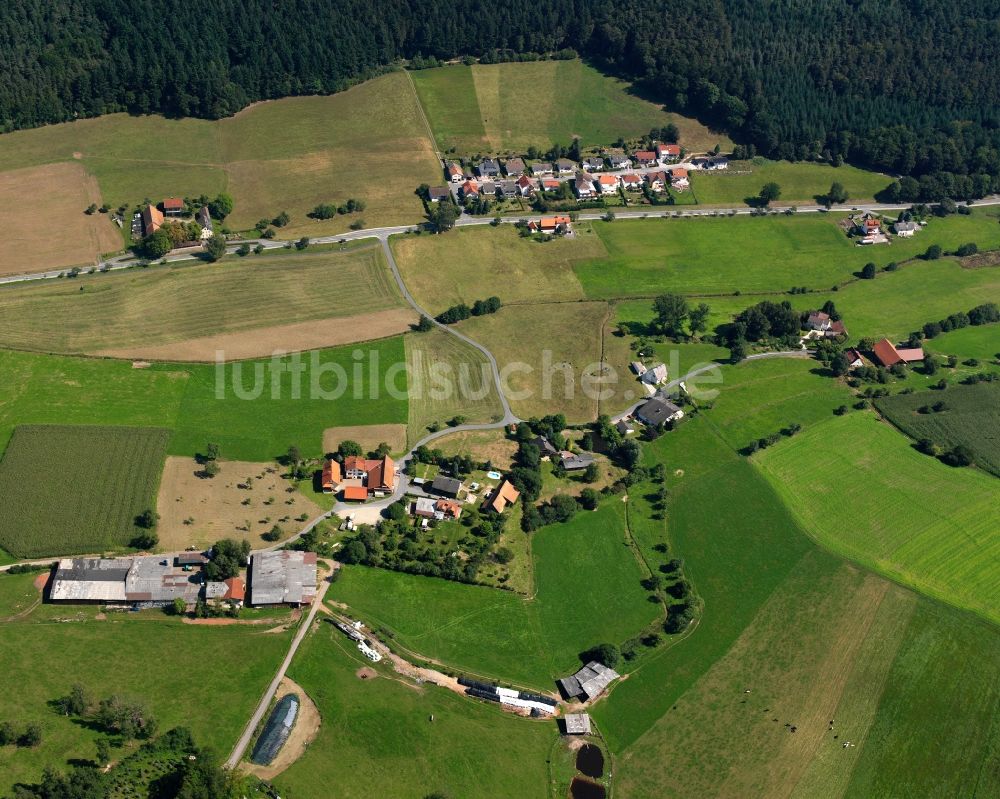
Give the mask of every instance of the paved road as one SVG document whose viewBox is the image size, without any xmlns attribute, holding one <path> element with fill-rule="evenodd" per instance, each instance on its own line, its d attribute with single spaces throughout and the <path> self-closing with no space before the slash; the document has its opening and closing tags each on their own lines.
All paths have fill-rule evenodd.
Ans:
<svg viewBox="0 0 1000 799">
<path fill-rule="evenodd" d="M 235 768 L 242 759 L 255 731 L 263 718 L 303 639 L 310 628 L 320 607 L 330 584 L 329 577 L 321 585 L 305 619 L 301 621 L 288 651 L 277 672 L 261 699 L 225 764 L 229 768 Z"/>
</svg>

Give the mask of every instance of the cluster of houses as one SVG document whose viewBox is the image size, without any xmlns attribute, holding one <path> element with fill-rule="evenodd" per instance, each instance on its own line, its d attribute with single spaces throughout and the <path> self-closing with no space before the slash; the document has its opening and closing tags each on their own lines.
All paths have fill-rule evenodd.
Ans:
<svg viewBox="0 0 1000 799">
<path fill-rule="evenodd" d="M 621 189 L 638 192 L 646 186 L 652 192 L 665 192 L 669 186 L 676 190 L 684 190 L 690 186 L 688 169 L 680 166 L 658 170 L 654 168 L 681 161 L 682 153 L 681 145 L 657 143 L 652 150 L 637 151 L 630 156 L 624 153 L 612 153 L 602 157 L 590 156 L 578 162 L 564 158 L 528 164 L 520 157 L 511 158 L 501 163 L 498 159 L 486 158 L 472 168 L 465 168 L 457 162 L 447 162 L 444 175 L 463 201 L 484 197 L 503 199 L 528 198 L 537 193 L 557 190 L 564 181 L 571 180 L 574 193 L 580 200 L 615 194 Z M 697 159 L 699 169 L 723 169 L 729 166 L 725 158 Z M 432 187 L 427 198 L 434 203 L 448 198 L 453 191 L 447 187 Z M 639 174 L 632 169 L 651 170 Z"/>
<path fill-rule="evenodd" d="M 181 599 L 188 606 L 194 605 L 199 599 L 239 606 L 245 603 L 255 606 L 299 606 L 311 603 L 317 594 L 317 559 L 314 552 L 269 551 L 252 554 L 246 578 L 239 576 L 222 581 L 208 581 L 201 569 L 209 560 L 204 554 L 196 552 L 183 553 L 172 557 L 156 555 L 110 558 L 67 558 L 59 561 L 49 587 L 49 601 L 76 604 L 99 604 L 112 606 L 165 607 Z"/>
<path fill-rule="evenodd" d="M 172 220 L 181 220 L 188 216 L 185 202 L 181 198 L 167 197 L 158 206 L 150 204 L 141 209 L 133 223 L 133 235 L 137 234 L 136 223 L 141 224 L 140 236 L 147 236 L 159 230 L 165 222 Z M 194 219 L 201 227 L 201 241 L 207 240 L 214 234 L 213 224 L 209 210 L 206 206 L 202 206 L 195 214 Z"/>
<path fill-rule="evenodd" d="M 343 501 L 363 502 L 372 497 L 384 497 L 394 492 L 398 476 L 396 467 L 392 459 L 388 456 L 373 459 L 356 456 L 348 456 L 342 463 L 332 458 L 325 460 L 321 475 L 321 486 L 324 493 L 333 494 L 340 493 Z"/>
<path fill-rule="evenodd" d="M 871 212 L 852 215 L 846 220 L 846 226 L 849 232 L 855 236 L 859 245 L 887 244 L 891 241 L 886 233 L 884 219 Z M 892 233 L 901 238 L 910 238 L 922 227 L 921 223 L 909 220 L 899 220 L 888 226 Z"/>
<path fill-rule="evenodd" d="M 417 497 L 410 507 L 414 516 L 427 520 L 449 520 L 458 519 L 462 512 L 462 503 L 477 503 L 480 484 L 473 482 L 467 489 L 462 480 L 439 473 L 430 483 L 414 481 L 417 485 L 423 485 L 429 496 Z M 485 496 L 481 506 L 483 510 L 492 510 L 500 515 L 520 498 L 520 493 L 507 478 L 491 472 L 490 475 L 500 480 L 495 487 L 489 485 L 485 487 Z"/>
</svg>

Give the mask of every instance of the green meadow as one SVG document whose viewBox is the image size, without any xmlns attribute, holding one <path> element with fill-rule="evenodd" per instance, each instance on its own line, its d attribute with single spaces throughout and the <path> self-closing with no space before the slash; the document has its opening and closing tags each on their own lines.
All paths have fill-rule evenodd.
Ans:
<svg viewBox="0 0 1000 799">
<path fill-rule="evenodd" d="M 809 534 L 823 546 L 917 590 L 995 621 L 1000 620 L 1000 571 L 995 567 L 1000 550 L 1000 486 L 995 477 L 972 469 L 954 469 L 916 451 L 908 439 L 870 413 L 853 413 L 831 419 L 756 455 L 754 461 Z"/>
<path fill-rule="evenodd" d="M 577 136 L 585 147 L 613 144 L 619 137 L 634 138 L 672 122 L 679 127 L 681 144 L 690 150 L 702 151 L 720 144 L 724 148 L 732 144 L 724 134 L 714 134 L 696 121 L 665 112 L 662 108 L 629 92 L 628 84 L 605 76 L 578 60 L 466 65 L 456 65 L 410 72 L 421 103 L 428 118 L 439 149 L 465 155 L 496 152 L 522 152 L 532 145 L 546 151 L 554 143 L 568 144 Z"/>
<path fill-rule="evenodd" d="M 952 331 L 941 335 L 932 340 L 925 342 L 925 348 L 934 352 L 945 355 L 953 354 L 962 359 L 974 359 L 984 362 L 995 362 L 1000 360 L 1000 330 L 995 324 L 975 327 L 968 327 Z M 995 291 L 993 298 L 1000 296 L 1000 287 Z"/>
<path fill-rule="evenodd" d="M 858 247 L 843 234 L 832 215 L 706 217 L 694 219 L 622 220 L 592 223 L 609 256 L 579 263 L 574 268 L 588 298 L 650 296 L 664 292 L 703 295 L 787 291 L 794 286 L 825 290 L 850 280 L 870 260 L 881 266 L 891 261 L 901 262 L 924 252 L 934 242 L 951 251 L 965 242 L 975 241 L 982 250 L 1000 247 L 1000 230 L 994 208 L 968 215 L 933 220 L 921 233 L 909 240 L 894 240 L 890 246 Z"/>
<path fill-rule="evenodd" d="M 75 682 L 84 686 L 95 701 L 116 693 L 144 702 L 158 722 L 161 731 L 176 726 L 187 726 L 200 744 L 211 746 L 217 752 L 227 755 L 287 648 L 290 634 L 261 635 L 250 627 L 206 627 L 185 625 L 154 610 L 137 615 L 110 614 L 107 620 L 95 620 L 96 607 L 41 606 L 19 621 L 0 623 L 0 665 L 8 685 L 17 685 L 17 691 L 6 691 L 0 721 L 12 721 L 17 725 L 40 724 L 43 742 L 36 748 L 4 747 L 0 791 L 7 792 L 17 782 L 37 783 L 45 767 L 67 768 L 68 761 L 93 759 L 96 739 L 104 734 L 87 724 L 60 714 L 48 703 L 66 694 Z M 24 602 L 36 574 L 0 576 L 0 619 L 10 615 L 8 601 Z M 116 748 L 113 754 L 116 760 L 131 750 Z"/>
<path fill-rule="evenodd" d="M 375 679 L 359 680 L 355 671 L 370 665 L 342 633 L 323 622 L 305 642 L 288 675 L 315 701 L 323 720 L 318 736 L 302 757 L 274 781 L 282 795 L 294 799 L 309 799 L 327 793 L 335 785 L 337 796 L 347 799 L 375 796 L 424 797 L 435 792 L 449 797 L 494 795 L 549 798 L 547 760 L 558 733 L 553 721 L 533 721 L 508 714 L 487 703 L 464 699 L 443 688 L 427 685 L 416 688 L 399 682 L 388 666 L 379 665 Z"/>
<path fill-rule="evenodd" d="M 369 624 L 392 632 L 394 640 L 403 647 L 468 672 L 549 691 L 554 689 L 553 680 L 579 668 L 578 653 L 602 642 L 619 643 L 643 629 L 661 614 L 660 607 L 648 601 L 640 583 L 645 574 L 625 543 L 623 507 L 608 500 L 595 513 L 580 513 L 567 524 L 547 526 L 532 535 L 536 597 L 526 600 L 510 592 L 361 567 L 348 567 L 330 590 L 330 598 L 345 603 Z"/>
<path fill-rule="evenodd" d="M 756 197 L 764 183 L 777 182 L 781 189 L 781 196 L 776 204 L 784 206 L 793 203 L 816 204 L 818 195 L 825 195 L 834 182 L 842 183 L 848 195 L 847 205 L 856 202 L 871 202 L 877 193 L 886 188 L 892 180 L 889 176 L 847 165 L 837 166 L 804 162 L 772 161 L 762 158 L 755 158 L 749 161 L 730 161 L 727 171 L 696 172 L 692 183 L 693 191 L 701 205 L 742 205 L 747 197 Z"/>
<path fill-rule="evenodd" d="M 281 359 L 281 365 L 300 363 L 304 370 L 298 377 L 285 367 L 279 373 L 269 361 L 248 361 L 218 367 L 207 364 L 156 364 L 139 370 L 122 361 L 0 352 L 0 443 L 5 445 L 15 424 L 75 424 L 166 428 L 172 431 L 166 454 L 194 456 L 210 441 L 220 443 L 224 458 L 263 461 L 284 453 L 294 443 L 308 458 L 322 455 L 322 430 L 335 426 L 381 423 L 407 423 L 407 400 L 389 397 L 385 381 L 390 366 L 405 363 L 404 343 L 399 337 L 356 346 L 331 349 Z"/>
</svg>

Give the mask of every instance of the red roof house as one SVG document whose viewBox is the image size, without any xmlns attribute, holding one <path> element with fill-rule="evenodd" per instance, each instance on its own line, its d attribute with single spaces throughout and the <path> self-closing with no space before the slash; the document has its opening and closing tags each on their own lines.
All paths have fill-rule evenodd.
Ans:
<svg viewBox="0 0 1000 799">
<path fill-rule="evenodd" d="M 922 361 L 925 353 L 921 347 L 897 348 L 887 339 L 882 339 L 874 345 L 873 350 L 876 360 L 882 365 L 888 368 L 900 363 L 910 363 Z"/>
<path fill-rule="evenodd" d="M 342 481 L 342 472 L 340 463 L 331 458 L 326 460 L 323 467 L 321 481 L 322 489 L 324 493 L 334 493 L 337 489 Z"/>
<path fill-rule="evenodd" d="M 170 197 L 163 200 L 162 204 L 164 213 L 167 215 L 179 215 L 183 214 L 185 207 L 184 201 L 179 198 Z"/>
<path fill-rule="evenodd" d="M 368 489 L 363 486 L 345 486 L 342 495 L 344 501 L 364 501 L 368 499 Z"/>
<path fill-rule="evenodd" d="M 241 602 L 245 601 L 246 591 L 246 586 L 242 579 L 235 576 L 225 580 L 224 583 L 227 587 L 227 592 L 221 597 L 225 600 L 229 600 Z"/>
</svg>

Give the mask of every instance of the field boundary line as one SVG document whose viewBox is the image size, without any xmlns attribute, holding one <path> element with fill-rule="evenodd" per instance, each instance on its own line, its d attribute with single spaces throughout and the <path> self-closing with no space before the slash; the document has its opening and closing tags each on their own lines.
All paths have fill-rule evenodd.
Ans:
<svg viewBox="0 0 1000 799">
<path fill-rule="evenodd" d="M 405 68 L 403 71 L 406 76 L 407 82 L 412 92 L 420 118 L 430 141 L 433 147 L 435 155 L 443 165 L 442 153 L 422 104 L 410 71 Z"/>
</svg>

